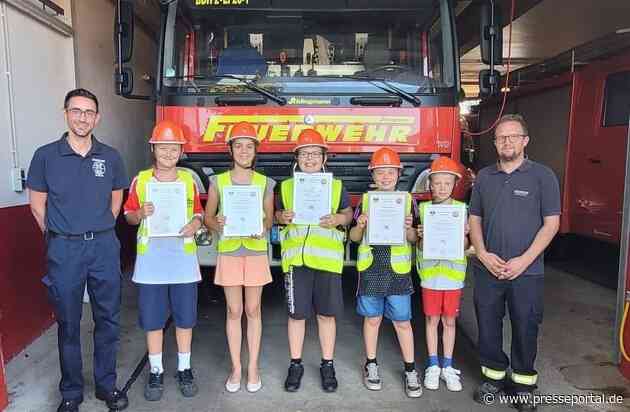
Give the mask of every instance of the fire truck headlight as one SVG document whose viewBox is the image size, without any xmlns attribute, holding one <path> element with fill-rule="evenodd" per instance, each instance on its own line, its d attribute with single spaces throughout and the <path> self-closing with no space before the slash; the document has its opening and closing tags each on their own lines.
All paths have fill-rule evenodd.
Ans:
<svg viewBox="0 0 630 412">
<path fill-rule="evenodd" d="M 419 174 L 412 188 L 411 193 L 421 193 L 430 191 L 429 182 L 429 174 L 430 170 L 427 168 Z"/>
</svg>

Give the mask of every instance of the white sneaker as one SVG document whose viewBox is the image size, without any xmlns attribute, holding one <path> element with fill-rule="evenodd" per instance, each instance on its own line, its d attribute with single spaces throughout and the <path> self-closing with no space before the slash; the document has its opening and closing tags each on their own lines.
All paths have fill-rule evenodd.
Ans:
<svg viewBox="0 0 630 412">
<path fill-rule="evenodd" d="M 454 392 L 462 391 L 462 385 L 460 381 L 460 377 L 461 371 L 449 366 L 450 367 L 444 368 L 441 371 L 440 378 L 446 382 L 447 389 L 450 391 L 456 391 Z"/>
<path fill-rule="evenodd" d="M 424 378 L 424 387 L 430 390 L 439 390 L 439 382 L 441 371 L 440 367 L 433 365 L 426 368 Z"/>
<path fill-rule="evenodd" d="M 380 377 L 378 373 L 378 365 L 370 361 L 364 369 L 364 384 L 368 390 L 381 390 L 382 386 Z"/>
<path fill-rule="evenodd" d="M 419 380 L 417 371 L 414 370 L 410 372 L 404 372 L 403 377 L 403 381 L 405 389 L 406 394 L 408 397 L 415 398 L 422 396 L 422 386 Z"/>
</svg>

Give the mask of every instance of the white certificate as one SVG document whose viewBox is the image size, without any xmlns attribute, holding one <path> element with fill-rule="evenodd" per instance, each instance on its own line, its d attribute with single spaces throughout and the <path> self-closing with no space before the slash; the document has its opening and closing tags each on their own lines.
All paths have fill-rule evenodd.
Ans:
<svg viewBox="0 0 630 412">
<path fill-rule="evenodd" d="M 297 172 L 294 174 L 293 191 L 293 211 L 295 215 L 292 222 L 296 224 L 311 225 L 319 225 L 321 217 L 331 213 L 332 195 L 332 173 L 307 173 Z"/>
<path fill-rule="evenodd" d="M 401 245 L 405 243 L 406 239 L 405 222 L 406 192 L 389 192 L 373 191 L 368 193 L 368 205 L 367 243 L 371 245 Z"/>
<path fill-rule="evenodd" d="M 260 235 L 263 233 L 263 221 L 262 198 L 261 187 L 253 185 L 232 185 L 224 187 L 221 200 L 222 202 L 223 213 L 226 219 L 222 234 L 227 237 L 234 237 Z"/>
<path fill-rule="evenodd" d="M 423 257 L 427 259 L 447 259 L 451 260 L 464 258 L 464 237 L 466 218 L 466 210 L 464 205 L 428 205 L 425 209 L 423 219 Z"/>
<path fill-rule="evenodd" d="M 154 213 L 147 217 L 148 237 L 160 237 L 181 236 L 179 232 L 187 223 L 187 209 L 186 188 L 184 183 L 180 182 L 149 182 L 146 186 L 146 200 L 154 204 Z"/>
</svg>

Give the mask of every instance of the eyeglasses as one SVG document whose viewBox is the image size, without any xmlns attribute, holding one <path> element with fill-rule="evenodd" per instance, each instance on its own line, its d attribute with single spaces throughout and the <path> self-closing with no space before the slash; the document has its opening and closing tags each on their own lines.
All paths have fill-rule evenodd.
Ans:
<svg viewBox="0 0 630 412">
<path fill-rule="evenodd" d="M 321 152 L 300 152 L 297 157 L 300 159 L 304 160 L 309 159 L 319 159 L 323 158 L 323 153 Z"/>
<path fill-rule="evenodd" d="M 90 109 L 86 110 L 82 110 L 78 108 L 71 108 L 66 110 L 66 112 L 70 114 L 72 117 L 79 118 L 83 117 L 84 114 L 86 118 L 86 119 L 91 120 L 95 119 L 97 112 L 93 110 Z"/>
<path fill-rule="evenodd" d="M 515 143 L 520 139 L 526 136 L 527 135 L 521 134 L 516 134 L 512 135 L 509 135 L 497 136 L 496 135 L 494 139 L 497 143 L 502 144 L 508 141 L 511 143 Z"/>
</svg>

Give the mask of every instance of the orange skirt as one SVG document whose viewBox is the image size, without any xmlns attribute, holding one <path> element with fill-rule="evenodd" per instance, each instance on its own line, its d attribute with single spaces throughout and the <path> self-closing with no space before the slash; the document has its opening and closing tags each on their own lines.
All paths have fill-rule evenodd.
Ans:
<svg viewBox="0 0 630 412">
<path fill-rule="evenodd" d="M 243 286 L 247 287 L 258 286 L 262 286 L 272 282 L 272 278 L 267 255 L 237 256 L 231 256 L 219 255 L 215 272 L 214 284 L 222 286 Z"/>
</svg>

